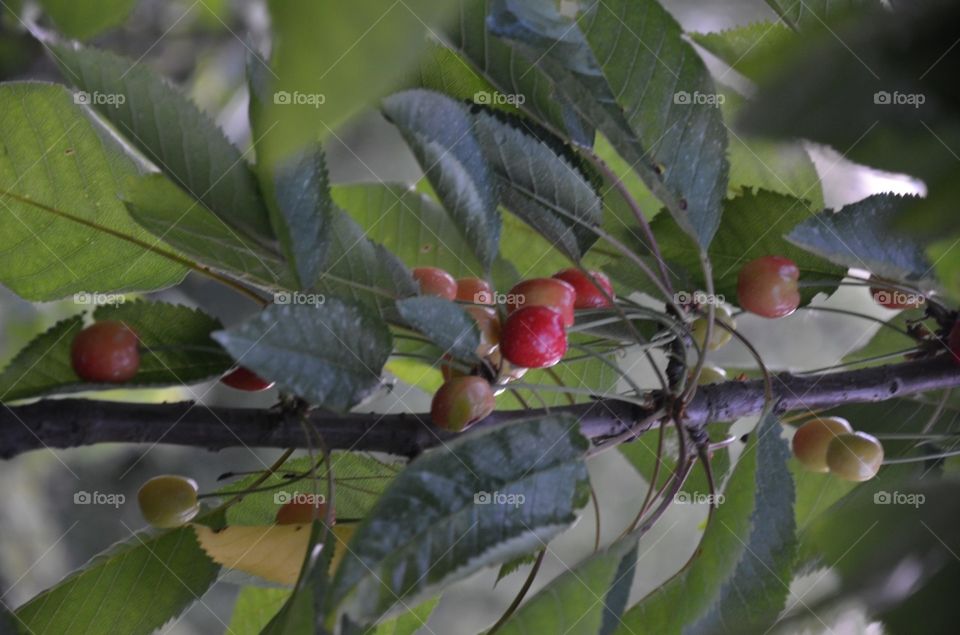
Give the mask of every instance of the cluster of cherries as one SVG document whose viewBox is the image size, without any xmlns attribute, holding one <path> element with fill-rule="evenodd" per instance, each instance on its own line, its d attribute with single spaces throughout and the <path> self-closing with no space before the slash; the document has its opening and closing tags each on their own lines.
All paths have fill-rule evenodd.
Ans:
<svg viewBox="0 0 960 635">
<path fill-rule="evenodd" d="M 874 477 L 882 464 L 884 453 L 881 443 L 873 436 L 863 432 L 855 432 L 847 420 L 840 417 L 825 417 L 810 420 L 800 426 L 792 439 L 793 454 L 806 469 L 816 472 L 830 473 L 842 479 L 852 481 L 865 481 Z"/>
<path fill-rule="evenodd" d="M 153 527 L 167 529 L 181 526 L 193 519 L 200 511 L 197 483 L 191 479 L 176 475 L 160 475 L 150 479 L 138 490 L 138 502 L 141 513 L 146 521 Z M 279 525 L 306 524 L 311 523 L 315 518 L 325 522 L 327 510 L 327 504 L 318 498 L 304 496 L 304 501 L 298 498 L 282 505 L 276 512 L 275 523 Z M 335 512 L 331 511 L 331 524 L 335 523 Z"/>
<path fill-rule="evenodd" d="M 465 309 L 476 322 L 481 338 L 476 352 L 483 362 L 466 373 L 458 370 L 447 360 L 441 366 L 445 381 L 435 394 L 431 406 L 431 418 L 436 425 L 452 431 L 461 431 L 494 411 L 496 394 L 508 383 L 519 378 L 529 369 L 550 367 L 559 362 L 567 351 L 567 329 L 574 324 L 574 309 L 593 309 L 609 307 L 615 296 L 609 279 L 600 272 L 584 272 L 578 269 L 566 269 L 549 278 L 538 278 L 521 281 L 505 295 L 505 317 L 502 321 L 496 307 L 494 290 L 488 281 L 478 278 L 455 279 L 445 270 L 434 267 L 420 267 L 412 271 L 422 293 L 465 303 Z"/>
</svg>

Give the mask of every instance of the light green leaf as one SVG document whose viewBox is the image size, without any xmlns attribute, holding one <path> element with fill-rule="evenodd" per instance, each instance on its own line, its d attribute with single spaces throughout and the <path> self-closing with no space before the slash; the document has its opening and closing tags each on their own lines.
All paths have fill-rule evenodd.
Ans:
<svg viewBox="0 0 960 635">
<path fill-rule="evenodd" d="M 825 28 L 829 22 L 847 14 L 852 13 L 859 8 L 878 8 L 884 5 L 880 0 L 766 0 L 768 4 L 788 26 L 794 29 L 818 29 Z"/>
<path fill-rule="evenodd" d="M 209 559 L 197 543 L 193 529 L 188 526 L 154 535 L 147 532 L 139 533 L 105 551 L 55 586 L 32 599 L 15 612 L 32 633 L 123 633 L 127 635 L 148 635 L 182 612 L 206 591 L 215 580 L 219 567 Z"/>
<path fill-rule="evenodd" d="M 704 33 L 690 33 L 689 37 L 695 42 L 720 59 L 733 69 L 750 79 L 756 80 L 775 65 L 776 55 L 783 42 L 794 37 L 789 28 L 780 22 L 754 22 L 749 24 L 735 27 L 718 32 Z"/>
<path fill-rule="evenodd" d="M 485 269 L 489 269 L 496 257 L 500 235 L 500 221 L 497 207 L 499 196 L 496 180 L 473 133 L 473 122 L 466 107 L 441 94 L 426 90 L 416 89 L 395 94 L 384 100 L 383 113 L 400 131 L 408 143 L 434 189 L 466 241 Z"/>
<path fill-rule="evenodd" d="M 424 296 L 404 299 L 397 302 L 398 311 L 402 319 L 415 329 L 426 336 L 444 352 L 458 359 L 470 361 L 478 361 L 476 350 L 480 343 L 480 334 L 475 320 L 459 304 L 437 297 Z"/>
<path fill-rule="evenodd" d="M 230 635 L 259 635 L 261 631 L 284 604 L 291 593 L 289 589 L 256 587 L 243 587 L 238 595 L 228 627 L 226 632 Z"/>
<path fill-rule="evenodd" d="M 364 635 L 412 635 L 418 630 L 425 625 L 439 601 L 439 597 L 428 600 L 397 617 L 384 621 Z"/>
<path fill-rule="evenodd" d="M 122 24 L 126 19 L 136 4 L 138 0 L 40 0 L 41 7 L 61 33 L 69 37 L 83 40 L 91 38 L 108 29 Z"/>
<path fill-rule="evenodd" d="M 589 442 L 579 434 L 574 418 L 559 415 L 515 422 L 510 425 L 468 433 L 443 447 L 427 452 L 400 473 L 359 528 L 336 575 L 327 606 L 367 625 L 392 609 L 399 599 L 407 603 L 482 568 L 536 549 L 573 522 L 577 510 L 588 501 L 587 475 L 583 457 Z M 551 439 L 549 447 L 543 446 L 542 439 Z"/>
<path fill-rule="evenodd" d="M 380 374 L 392 348 L 392 339 L 388 327 L 366 308 L 329 297 L 320 305 L 287 304 L 270 306 L 252 318 L 232 328 L 212 334 L 235 359 L 261 376 L 277 382 L 279 386 L 317 405 L 340 411 L 348 410 L 370 394 L 380 384 Z"/>
<path fill-rule="evenodd" d="M 49 84 L 13 83 L 0 85 L 0 282 L 23 298 L 38 301 L 57 299 L 78 292 L 118 292 L 159 289 L 178 283 L 187 272 L 184 266 L 144 248 L 154 242 L 150 234 L 134 222 L 116 197 L 124 178 L 137 174 L 137 168 L 112 137 L 81 108 L 63 87 Z"/>
</svg>

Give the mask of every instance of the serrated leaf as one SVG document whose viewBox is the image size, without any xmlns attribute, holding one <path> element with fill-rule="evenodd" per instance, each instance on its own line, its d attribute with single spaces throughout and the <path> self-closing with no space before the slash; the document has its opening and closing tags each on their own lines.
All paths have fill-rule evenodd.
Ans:
<svg viewBox="0 0 960 635">
<path fill-rule="evenodd" d="M 773 417 L 766 417 L 751 435 L 751 441 L 739 460 L 723 492 L 724 498 L 707 527 L 696 553 L 683 571 L 626 612 L 619 633 L 654 632 L 668 635 L 691 632 L 742 632 L 751 625 L 771 623 L 783 607 L 788 592 L 795 551 L 794 487 L 787 468 L 789 449 L 779 435 L 779 422 Z"/>
<path fill-rule="evenodd" d="M 690 33 L 689 38 L 723 61 L 732 68 L 752 80 L 756 80 L 773 66 L 773 62 L 770 58 L 775 55 L 783 41 L 791 39 L 793 35 L 788 27 L 780 22 L 755 22 L 717 32 L 705 33 Z"/>
<path fill-rule="evenodd" d="M 726 133 L 716 102 L 716 90 L 703 63 L 682 36 L 680 26 L 655 0 L 599 2 L 592 4 L 576 23 L 562 16 L 548 0 L 522 3 L 516 0 L 498 0 L 488 22 L 493 32 L 511 40 L 546 74 L 551 77 L 578 114 L 604 134 L 702 249 L 708 246 L 719 223 L 722 199 L 727 188 Z M 643 43 L 657 42 L 655 49 Z"/>
<path fill-rule="evenodd" d="M 159 302 L 133 301 L 120 304 L 99 306 L 94 312 L 95 320 L 119 320 L 131 327 L 138 335 L 142 347 L 140 368 L 135 376 L 124 384 L 125 388 L 168 385 L 180 386 L 198 382 L 224 373 L 232 364 L 232 360 L 210 337 L 210 333 L 222 327 L 220 322 L 198 310 L 183 306 Z M 112 388 L 117 385 L 88 383 L 81 380 L 72 369 L 70 351 L 73 339 L 83 327 L 83 315 L 78 315 L 58 323 L 31 341 L 0 374 L 0 401 L 6 402 L 44 395 Z"/>
<path fill-rule="evenodd" d="M 69 37 L 79 39 L 88 39 L 124 22 L 136 4 L 136 0 L 40 0 L 39 4 L 60 32 Z"/>
<path fill-rule="evenodd" d="M 369 624 L 394 607 L 398 599 L 417 598 L 481 568 L 536 549 L 576 519 L 576 511 L 587 502 L 587 475 L 583 457 L 588 445 L 572 417 L 559 415 L 514 422 L 509 426 L 476 431 L 421 456 L 400 473 L 359 528 L 335 578 L 327 606 L 359 622 Z M 490 505 L 475 496 L 491 495 Z M 550 448 L 543 447 L 542 439 L 551 439 Z"/>
<path fill-rule="evenodd" d="M 420 89 L 398 92 L 383 101 L 383 114 L 400 130 L 432 185 L 466 241 L 485 269 L 489 269 L 497 254 L 500 231 L 500 221 L 497 209 L 499 195 L 496 180 L 473 133 L 473 121 L 466 107 L 438 93 Z"/>
<path fill-rule="evenodd" d="M 590 176 L 571 150 L 559 139 L 530 122 L 475 105 L 471 110 L 476 126 L 476 136 L 490 165 L 501 181 L 501 203 L 544 236 L 554 247 L 575 260 L 579 260 L 596 241 L 597 235 L 591 230 L 601 224 L 603 208 L 600 197 Z"/>
<path fill-rule="evenodd" d="M 291 593 L 288 589 L 247 586 L 241 589 L 237 597 L 228 627 L 226 632 L 232 635 L 259 635 L 261 631 L 287 600 Z"/>
<path fill-rule="evenodd" d="M 73 101 L 69 92 L 59 85 L 14 82 L 0 87 L 0 282 L 25 299 L 41 301 L 56 299 L 78 292 L 115 292 L 156 290 L 178 283 L 187 271 L 183 265 L 147 250 L 142 243 L 153 243 L 152 236 L 131 219 L 116 196 L 124 178 L 138 173 L 137 167 L 105 129 Z"/>
<path fill-rule="evenodd" d="M 152 243 L 164 242 L 199 262 L 221 271 L 228 272 L 254 285 L 267 288 L 284 287 L 292 288 L 296 285 L 278 251 L 264 247 L 240 230 L 232 228 L 221 219 L 160 173 L 126 180 L 122 197 L 131 216 L 153 236 L 147 239 Z"/>
<path fill-rule="evenodd" d="M 459 305 L 446 299 L 429 296 L 423 296 L 404 299 L 397 302 L 398 311 L 402 319 L 416 330 L 426 336 L 445 353 L 462 360 L 477 360 L 476 350 L 480 343 L 480 335 L 476 321 Z"/>
<path fill-rule="evenodd" d="M 235 359 L 261 376 L 276 382 L 281 387 L 317 405 L 339 411 L 348 410 L 369 395 L 380 384 L 380 374 L 392 348 L 392 338 L 387 326 L 366 308 L 331 297 L 321 305 L 272 305 L 252 318 L 234 327 L 216 332 L 213 336 Z"/>
<path fill-rule="evenodd" d="M 536 554 L 531 553 L 522 555 L 502 564 L 498 571 L 497 578 L 495 584 L 499 583 L 500 580 L 518 571 L 523 567 L 534 563 L 537 558 Z"/>
<path fill-rule="evenodd" d="M 766 0 L 769 5 L 787 25 L 794 29 L 827 28 L 827 24 L 838 17 L 854 12 L 858 8 L 872 7 L 877 8 L 883 6 L 881 0 Z"/>
<path fill-rule="evenodd" d="M 144 64 L 98 49 L 51 42 L 50 46 L 66 80 L 91 96 L 90 105 L 171 179 L 235 230 L 242 230 L 255 240 L 269 243 L 273 237 L 268 212 L 261 198 L 255 177 L 240 151 L 230 143 L 212 120 L 187 98 Z"/>
<path fill-rule="evenodd" d="M 143 634 L 148 635 L 179 614 L 200 597 L 215 581 L 219 567 L 200 550 L 190 526 L 155 534 L 141 533 L 113 546 L 52 588 L 36 596 L 16 611 L 16 615 L 34 633 L 66 633 L 70 632 Z"/>
<path fill-rule="evenodd" d="M 613 631 L 625 606 L 627 597 L 622 589 L 630 590 L 637 558 L 636 537 L 627 537 L 590 557 L 563 573 L 526 601 L 498 631 L 508 635 L 529 635 L 543 633 L 564 633 L 570 635 L 605 635 Z"/>
<path fill-rule="evenodd" d="M 786 237 L 789 241 L 838 265 L 865 269 L 884 278 L 901 281 L 914 281 L 929 277 L 931 268 L 924 252 L 924 244 L 909 235 L 892 231 L 888 226 L 917 197 L 888 194 L 876 194 L 849 205 L 832 214 L 822 214 L 798 224 Z"/>
</svg>

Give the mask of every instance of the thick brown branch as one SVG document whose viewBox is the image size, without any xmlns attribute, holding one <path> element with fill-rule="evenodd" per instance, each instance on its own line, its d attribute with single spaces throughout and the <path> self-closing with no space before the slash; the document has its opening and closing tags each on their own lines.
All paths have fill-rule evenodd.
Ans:
<svg viewBox="0 0 960 635">
<path fill-rule="evenodd" d="M 187 402 L 167 404 L 135 404 L 62 398 L 0 409 L 0 457 L 8 458 L 26 451 L 47 447 L 66 448 L 107 442 L 179 444 L 216 450 L 234 446 L 265 447 L 298 447 L 306 443 L 300 423 L 278 411 L 206 407 Z M 960 386 L 960 368 L 944 357 L 815 376 L 774 375 L 775 411 L 820 409 L 853 402 L 875 402 L 913 394 Z M 333 414 L 317 411 L 312 414 L 312 420 L 330 448 L 385 452 L 410 457 L 453 436 L 430 425 L 428 415 L 400 414 Z M 759 414 L 763 407 L 763 382 L 755 380 L 742 382 L 733 381 L 701 387 L 687 408 L 685 424 L 692 427 Z M 644 419 L 658 408 L 659 392 L 650 392 L 650 409 L 614 399 L 601 399 L 591 403 L 554 408 L 552 412 L 567 412 L 577 416 L 584 434 L 595 441 L 625 433 L 631 424 Z M 490 426 L 541 414 L 543 410 L 523 411 L 498 411 L 477 425 Z"/>
</svg>

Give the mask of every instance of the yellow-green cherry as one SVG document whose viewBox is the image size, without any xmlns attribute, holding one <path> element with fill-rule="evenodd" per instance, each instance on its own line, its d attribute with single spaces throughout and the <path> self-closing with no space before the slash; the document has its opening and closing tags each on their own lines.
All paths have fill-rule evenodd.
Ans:
<svg viewBox="0 0 960 635">
<path fill-rule="evenodd" d="M 198 490 L 197 483 L 191 479 L 173 475 L 162 475 L 149 479 L 138 491 L 138 503 L 144 519 L 151 525 L 158 528 L 175 528 L 188 522 L 199 513 Z"/>
</svg>

